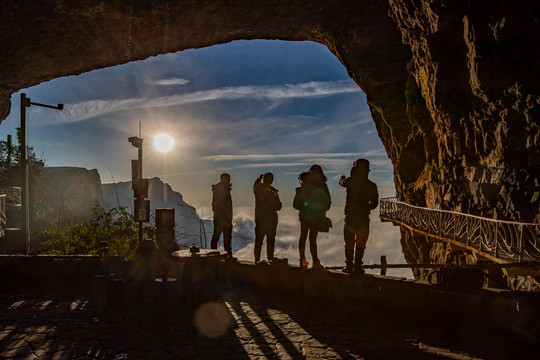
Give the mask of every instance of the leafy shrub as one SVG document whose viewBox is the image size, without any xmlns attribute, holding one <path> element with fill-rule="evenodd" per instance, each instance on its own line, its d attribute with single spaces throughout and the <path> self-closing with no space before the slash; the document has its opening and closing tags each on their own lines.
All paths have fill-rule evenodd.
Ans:
<svg viewBox="0 0 540 360">
<path fill-rule="evenodd" d="M 137 222 L 133 221 L 133 216 L 127 211 L 125 207 L 116 207 L 107 211 L 98 205 L 92 208 L 92 217 L 88 220 L 79 222 L 64 228 L 59 228 L 53 227 L 43 231 L 40 235 L 42 246 L 41 251 L 46 254 L 63 255 L 97 255 L 102 248 L 101 241 L 108 241 L 108 251 L 109 255 L 119 255 L 129 257 L 134 254 L 138 244 L 138 232 L 139 226 Z M 143 225 L 143 238 L 153 238 L 155 234 L 155 229 L 153 226 Z"/>
</svg>

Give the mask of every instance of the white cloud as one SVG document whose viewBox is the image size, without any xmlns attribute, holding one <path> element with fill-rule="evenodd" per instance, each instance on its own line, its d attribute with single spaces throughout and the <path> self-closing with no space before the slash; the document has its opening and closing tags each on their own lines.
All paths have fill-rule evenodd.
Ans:
<svg viewBox="0 0 540 360">
<path fill-rule="evenodd" d="M 208 156 L 203 157 L 200 159 L 215 162 L 228 162 L 229 169 L 237 169 L 241 168 L 245 169 L 256 168 L 306 166 L 308 167 L 313 164 L 318 164 L 324 167 L 325 173 L 330 174 L 334 173 L 340 175 L 343 173 L 344 169 L 349 169 L 355 159 L 363 157 L 371 159 L 375 157 L 385 157 L 381 160 L 374 160 L 370 161 L 372 170 L 377 172 L 381 170 L 387 172 L 392 170 L 392 166 L 390 162 L 386 157 L 384 150 L 376 150 L 359 153 L 315 153 L 311 154 L 307 153 L 277 154 L 240 154 L 236 155 L 228 154 Z M 288 162 L 263 162 L 272 160 L 292 160 Z M 286 171 L 285 174 L 291 174 Z"/>
<path fill-rule="evenodd" d="M 243 164 L 232 167 L 235 168 L 259 168 L 278 167 L 284 167 L 303 166 L 309 164 L 308 162 L 291 162 L 289 163 L 261 163 Z"/>
<path fill-rule="evenodd" d="M 164 79 L 152 81 L 148 82 L 155 85 L 163 86 L 178 85 L 184 85 L 189 83 L 191 81 L 186 79 L 178 78 L 170 78 L 168 79 Z"/>
<path fill-rule="evenodd" d="M 372 150 L 374 151 L 346 153 L 305 153 L 283 154 L 228 154 L 209 156 L 202 157 L 202 160 L 219 161 L 243 161 L 256 160 L 260 161 L 278 159 L 307 158 L 311 159 L 316 158 L 329 158 L 352 157 L 361 157 L 386 156 L 385 151 L 377 150 Z"/>
<path fill-rule="evenodd" d="M 370 234 L 364 259 L 364 264 L 380 264 L 380 255 L 386 255 L 389 263 L 404 265 L 405 261 L 400 243 L 400 229 L 389 223 L 382 223 L 378 218 L 378 211 L 376 210 L 371 214 Z M 342 209 L 336 207 L 327 214 L 333 221 L 333 227 L 329 233 L 319 233 L 317 241 L 318 255 L 322 263 L 326 266 L 343 266 L 345 261 L 343 235 L 343 218 Z M 279 212 L 279 221 L 275 247 L 275 256 L 281 258 L 288 258 L 290 264 L 298 264 L 299 255 L 298 250 L 299 224 L 296 210 L 286 207 Z M 234 220 L 234 231 L 232 243 L 236 258 L 247 261 L 253 261 L 254 224 L 252 215 L 246 215 L 251 209 L 244 209 Z M 412 278 L 412 271 L 406 267 L 405 269 L 391 269 L 388 275 Z M 309 248 L 309 243 L 306 243 L 306 258 L 312 263 Z M 266 259 L 266 242 L 262 246 L 261 258 Z M 368 273 L 378 273 L 380 270 L 369 270 Z"/>
<path fill-rule="evenodd" d="M 288 84 L 276 86 L 250 86 L 228 87 L 199 91 L 177 95 L 152 98 L 136 98 L 116 100 L 88 100 L 73 104 L 66 104 L 64 111 L 59 117 L 50 120 L 49 124 L 62 122 L 66 123 L 79 121 L 119 111 L 147 108 L 177 106 L 208 101 L 245 99 L 270 100 L 316 97 L 321 97 L 343 93 L 361 92 L 358 86 L 351 81 L 339 80 L 341 81 L 317 82 L 312 82 L 297 84 Z M 179 82 L 184 79 L 175 79 Z"/>
</svg>

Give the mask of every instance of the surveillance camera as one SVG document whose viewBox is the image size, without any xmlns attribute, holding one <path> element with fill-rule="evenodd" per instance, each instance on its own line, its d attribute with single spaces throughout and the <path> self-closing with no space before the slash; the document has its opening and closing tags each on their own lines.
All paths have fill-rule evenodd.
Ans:
<svg viewBox="0 0 540 360">
<path fill-rule="evenodd" d="M 141 138 L 135 137 L 132 137 L 128 138 L 129 142 L 135 147 L 142 147 L 143 139 Z"/>
</svg>

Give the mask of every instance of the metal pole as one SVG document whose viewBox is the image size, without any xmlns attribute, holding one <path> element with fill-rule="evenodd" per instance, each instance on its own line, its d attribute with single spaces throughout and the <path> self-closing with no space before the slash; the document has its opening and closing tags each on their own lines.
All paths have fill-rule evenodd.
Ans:
<svg viewBox="0 0 540 360">
<path fill-rule="evenodd" d="M 138 169 L 139 179 L 137 180 L 141 181 L 143 177 L 142 174 L 142 159 L 143 155 L 142 148 L 142 141 L 139 147 L 138 145 Z M 139 230 L 138 228 L 139 234 L 139 244 L 141 244 L 143 240 L 143 222 L 139 220 Z"/>
<path fill-rule="evenodd" d="M 22 227 L 23 237 L 26 244 L 26 254 L 28 255 L 30 251 L 30 230 L 29 223 L 30 225 L 29 212 L 29 183 L 28 158 L 27 135 L 27 130 L 26 107 L 30 107 L 32 105 L 60 110 L 64 108 L 64 104 L 58 104 L 54 106 L 31 102 L 31 99 L 26 97 L 26 93 L 21 93 L 20 101 L 21 117 L 21 134 L 20 145 L 22 176 Z"/>
<path fill-rule="evenodd" d="M 22 181 L 22 234 L 25 242 L 26 252 L 27 256 L 30 251 L 30 241 L 29 218 L 29 192 L 27 152 L 27 130 L 26 107 L 30 105 L 30 99 L 26 97 L 26 93 L 21 93 L 20 102 L 21 117 L 20 122 L 21 134 L 20 145 Z"/>
</svg>

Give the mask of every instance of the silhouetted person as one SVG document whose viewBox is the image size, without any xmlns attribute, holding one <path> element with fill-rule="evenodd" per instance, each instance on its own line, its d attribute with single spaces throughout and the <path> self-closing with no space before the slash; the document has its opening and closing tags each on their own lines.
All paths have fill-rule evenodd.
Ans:
<svg viewBox="0 0 540 360">
<path fill-rule="evenodd" d="M 277 189 L 272 186 L 273 180 L 273 173 L 266 173 L 257 178 L 253 186 L 253 190 L 255 195 L 255 240 L 254 255 L 256 264 L 260 261 L 261 250 L 264 237 L 266 236 L 267 246 L 267 257 L 270 262 L 274 257 L 274 248 L 278 218 L 277 211 L 281 210 L 282 206 Z"/>
<path fill-rule="evenodd" d="M 319 165 L 313 165 L 308 172 L 301 173 L 299 177 L 300 187 L 296 188 L 296 195 L 292 206 L 299 211 L 299 216 L 301 231 L 299 240 L 300 266 L 307 267 L 308 263 L 305 257 L 305 245 L 309 233 L 310 250 L 313 261 L 312 269 L 320 269 L 324 268 L 321 264 L 317 252 L 317 245 L 316 241 L 320 225 L 326 220 L 326 212 L 330 209 L 331 203 L 331 199 L 325 176 L 322 169 Z"/>
<path fill-rule="evenodd" d="M 369 217 L 370 211 L 376 208 L 378 204 L 378 192 L 376 184 L 368 180 L 369 166 L 369 161 L 365 159 L 360 159 L 354 162 L 349 178 L 344 175 L 341 176 L 339 184 L 346 188 L 345 218 L 344 225 L 345 254 L 346 258 L 346 267 L 342 270 L 348 273 L 365 274 L 361 266 L 369 234 Z"/>
<path fill-rule="evenodd" d="M 217 249 L 217 246 L 221 233 L 223 233 L 223 238 L 224 248 L 230 257 L 232 257 L 231 239 L 232 237 L 232 205 L 230 175 L 224 172 L 220 177 L 220 182 L 216 184 L 212 185 L 213 196 L 212 203 L 212 207 L 214 218 L 214 229 L 211 244 L 211 249 Z"/>
</svg>

